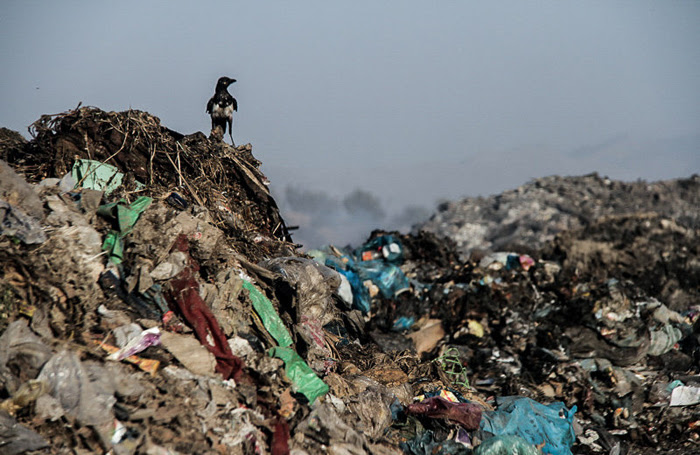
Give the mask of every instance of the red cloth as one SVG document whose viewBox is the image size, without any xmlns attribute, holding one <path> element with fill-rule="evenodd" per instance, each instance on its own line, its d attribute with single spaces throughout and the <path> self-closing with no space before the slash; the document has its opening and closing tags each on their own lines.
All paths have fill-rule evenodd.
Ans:
<svg viewBox="0 0 700 455">
<path fill-rule="evenodd" d="M 194 330 L 200 343 L 213 353 L 217 361 L 216 370 L 226 379 L 233 378 L 238 381 L 244 376 L 244 361 L 233 354 L 226 338 L 214 315 L 199 295 L 199 285 L 195 278 L 200 266 L 188 253 L 189 247 L 186 235 L 181 234 L 176 241 L 173 250 L 178 250 L 188 254 L 188 264 L 182 272 L 169 281 L 169 288 L 166 296 L 172 308 L 178 311 L 181 315 Z"/>
<path fill-rule="evenodd" d="M 290 433 L 289 425 L 285 419 L 280 417 L 275 426 L 272 439 L 271 450 L 271 455 L 289 455 L 290 453 L 289 445 Z"/>
<path fill-rule="evenodd" d="M 479 428 L 482 414 L 482 409 L 479 405 L 472 403 L 455 403 L 438 396 L 435 396 L 424 400 L 420 402 L 408 405 L 408 414 L 419 415 L 434 418 L 445 418 L 454 422 L 458 423 L 467 430 L 475 430 Z"/>
</svg>

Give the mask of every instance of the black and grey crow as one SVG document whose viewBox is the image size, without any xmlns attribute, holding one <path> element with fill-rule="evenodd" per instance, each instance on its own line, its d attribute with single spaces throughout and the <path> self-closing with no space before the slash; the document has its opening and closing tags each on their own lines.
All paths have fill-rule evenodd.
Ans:
<svg viewBox="0 0 700 455">
<path fill-rule="evenodd" d="M 217 127 L 221 127 L 223 135 L 226 131 L 226 124 L 228 124 L 229 132 L 231 140 L 233 146 L 235 146 L 232 135 L 233 111 L 237 111 L 237 101 L 227 90 L 228 86 L 237 80 L 226 77 L 220 77 L 217 83 L 214 96 L 208 101 L 206 111 L 211 115 L 212 125 L 212 131 Z"/>
</svg>

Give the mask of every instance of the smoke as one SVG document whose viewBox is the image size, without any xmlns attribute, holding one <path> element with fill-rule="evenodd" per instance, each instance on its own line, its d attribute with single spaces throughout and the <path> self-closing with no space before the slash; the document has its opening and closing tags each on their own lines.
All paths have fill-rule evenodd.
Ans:
<svg viewBox="0 0 700 455">
<path fill-rule="evenodd" d="M 378 198 L 372 194 L 364 190 L 357 189 L 343 198 L 342 204 L 349 214 L 350 214 L 361 219 L 363 218 L 369 220 L 381 220 L 385 218 L 385 213 Z"/>
<path fill-rule="evenodd" d="M 292 232 L 294 241 L 303 245 L 306 250 L 329 244 L 338 246 L 359 245 L 367 239 L 372 230 L 381 229 L 391 231 L 408 232 L 414 224 L 427 220 L 432 212 L 422 206 L 410 206 L 402 207 L 395 213 L 390 213 L 384 208 L 380 199 L 372 193 L 362 189 L 356 189 L 342 197 L 334 197 L 323 191 L 287 185 L 282 195 L 274 194 L 283 216 L 289 226 L 299 226 L 299 229 Z"/>
</svg>

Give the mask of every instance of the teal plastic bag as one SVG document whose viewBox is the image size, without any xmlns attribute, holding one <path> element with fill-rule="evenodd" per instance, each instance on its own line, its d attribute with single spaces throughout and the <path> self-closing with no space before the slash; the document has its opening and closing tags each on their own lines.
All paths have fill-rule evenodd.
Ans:
<svg viewBox="0 0 700 455">
<path fill-rule="evenodd" d="M 277 347 L 270 350 L 270 355 L 279 358 L 285 362 L 286 374 L 292 382 L 294 386 L 294 391 L 301 393 L 308 399 L 311 404 L 319 397 L 325 395 L 329 390 L 329 386 L 320 379 L 309 366 L 292 348 L 286 347 Z"/>
<path fill-rule="evenodd" d="M 569 411 L 562 402 L 555 402 L 548 405 L 544 405 L 525 397 L 501 397 L 496 399 L 498 406 L 497 411 L 488 411 L 483 413 L 480 425 L 481 430 L 497 436 L 514 435 L 521 437 L 529 443 L 535 445 L 545 444 L 541 452 L 553 455 L 571 455 L 571 447 L 575 441 L 575 435 L 573 427 L 573 420 L 577 407 L 573 406 Z"/>
<path fill-rule="evenodd" d="M 354 252 L 356 257 L 363 261 L 375 259 L 382 259 L 388 262 L 396 264 L 402 264 L 404 257 L 404 252 L 403 247 L 399 239 L 391 234 L 376 237 L 365 244 Z"/>
<path fill-rule="evenodd" d="M 79 159 L 74 164 L 71 173 L 74 180 L 78 182 L 78 186 L 103 192 L 108 195 L 118 188 L 122 184 L 124 175 L 114 166 L 94 160 Z"/>
<path fill-rule="evenodd" d="M 123 182 L 124 174 L 118 170 L 115 166 L 95 160 L 78 159 L 74 164 L 71 171 L 71 175 L 79 187 L 102 191 L 108 195 L 117 189 Z M 136 189 L 141 189 L 145 186 L 136 180 Z"/>
<path fill-rule="evenodd" d="M 488 439 L 478 446 L 474 451 L 474 455 L 541 455 L 542 453 L 538 448 L 518 436 L 512 435 L 508 435 L 506 436 L 499 436 Z"/>
<path fill-rule="evenodd" d="M 397 266 L 382 260 L 365 261 L 356 262 L 349 267 L 356 271 L 362 281 L 371 280 L 379 289 L 383 297 L 387 299 L 392 299 L 401 292 L 409 289 L 410 285 L 408 279 L 400 268 Z"/>
</svg>

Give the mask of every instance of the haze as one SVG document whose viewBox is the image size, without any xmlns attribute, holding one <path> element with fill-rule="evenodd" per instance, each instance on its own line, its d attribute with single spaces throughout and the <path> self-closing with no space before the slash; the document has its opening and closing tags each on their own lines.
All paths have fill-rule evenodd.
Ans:
<svg viewBox="0 0 700 455">
<path fill-rule="evenodd" d="M 210 122 L 204 108 L 218 77 L 226 74 L 239 80 L 230 90 L 240 103 L 233 130 L 237 143 L 251 143 L 289 224 L 300 224 L 295 240 L 307 244 L 360 242 L 373 227 L 404 228 L 432 212 L 438 200 L 490 194 L 516 187 L 533 178 L 552 174 L 579 175 L 595 171 L 610 178 L 655 180 L 687 176 L 700 171 L 700 1 L 480 2 L 132 2 L 43 2 L 3 1 L 0 12 L 0 125 L 27 134 L 27 126 L 44 114 L 67 111 L 81 103 L 109 110 L 140 109 L 159 117 L 163 125 L 183 133 L 209 132 Z"/>
</svg>

